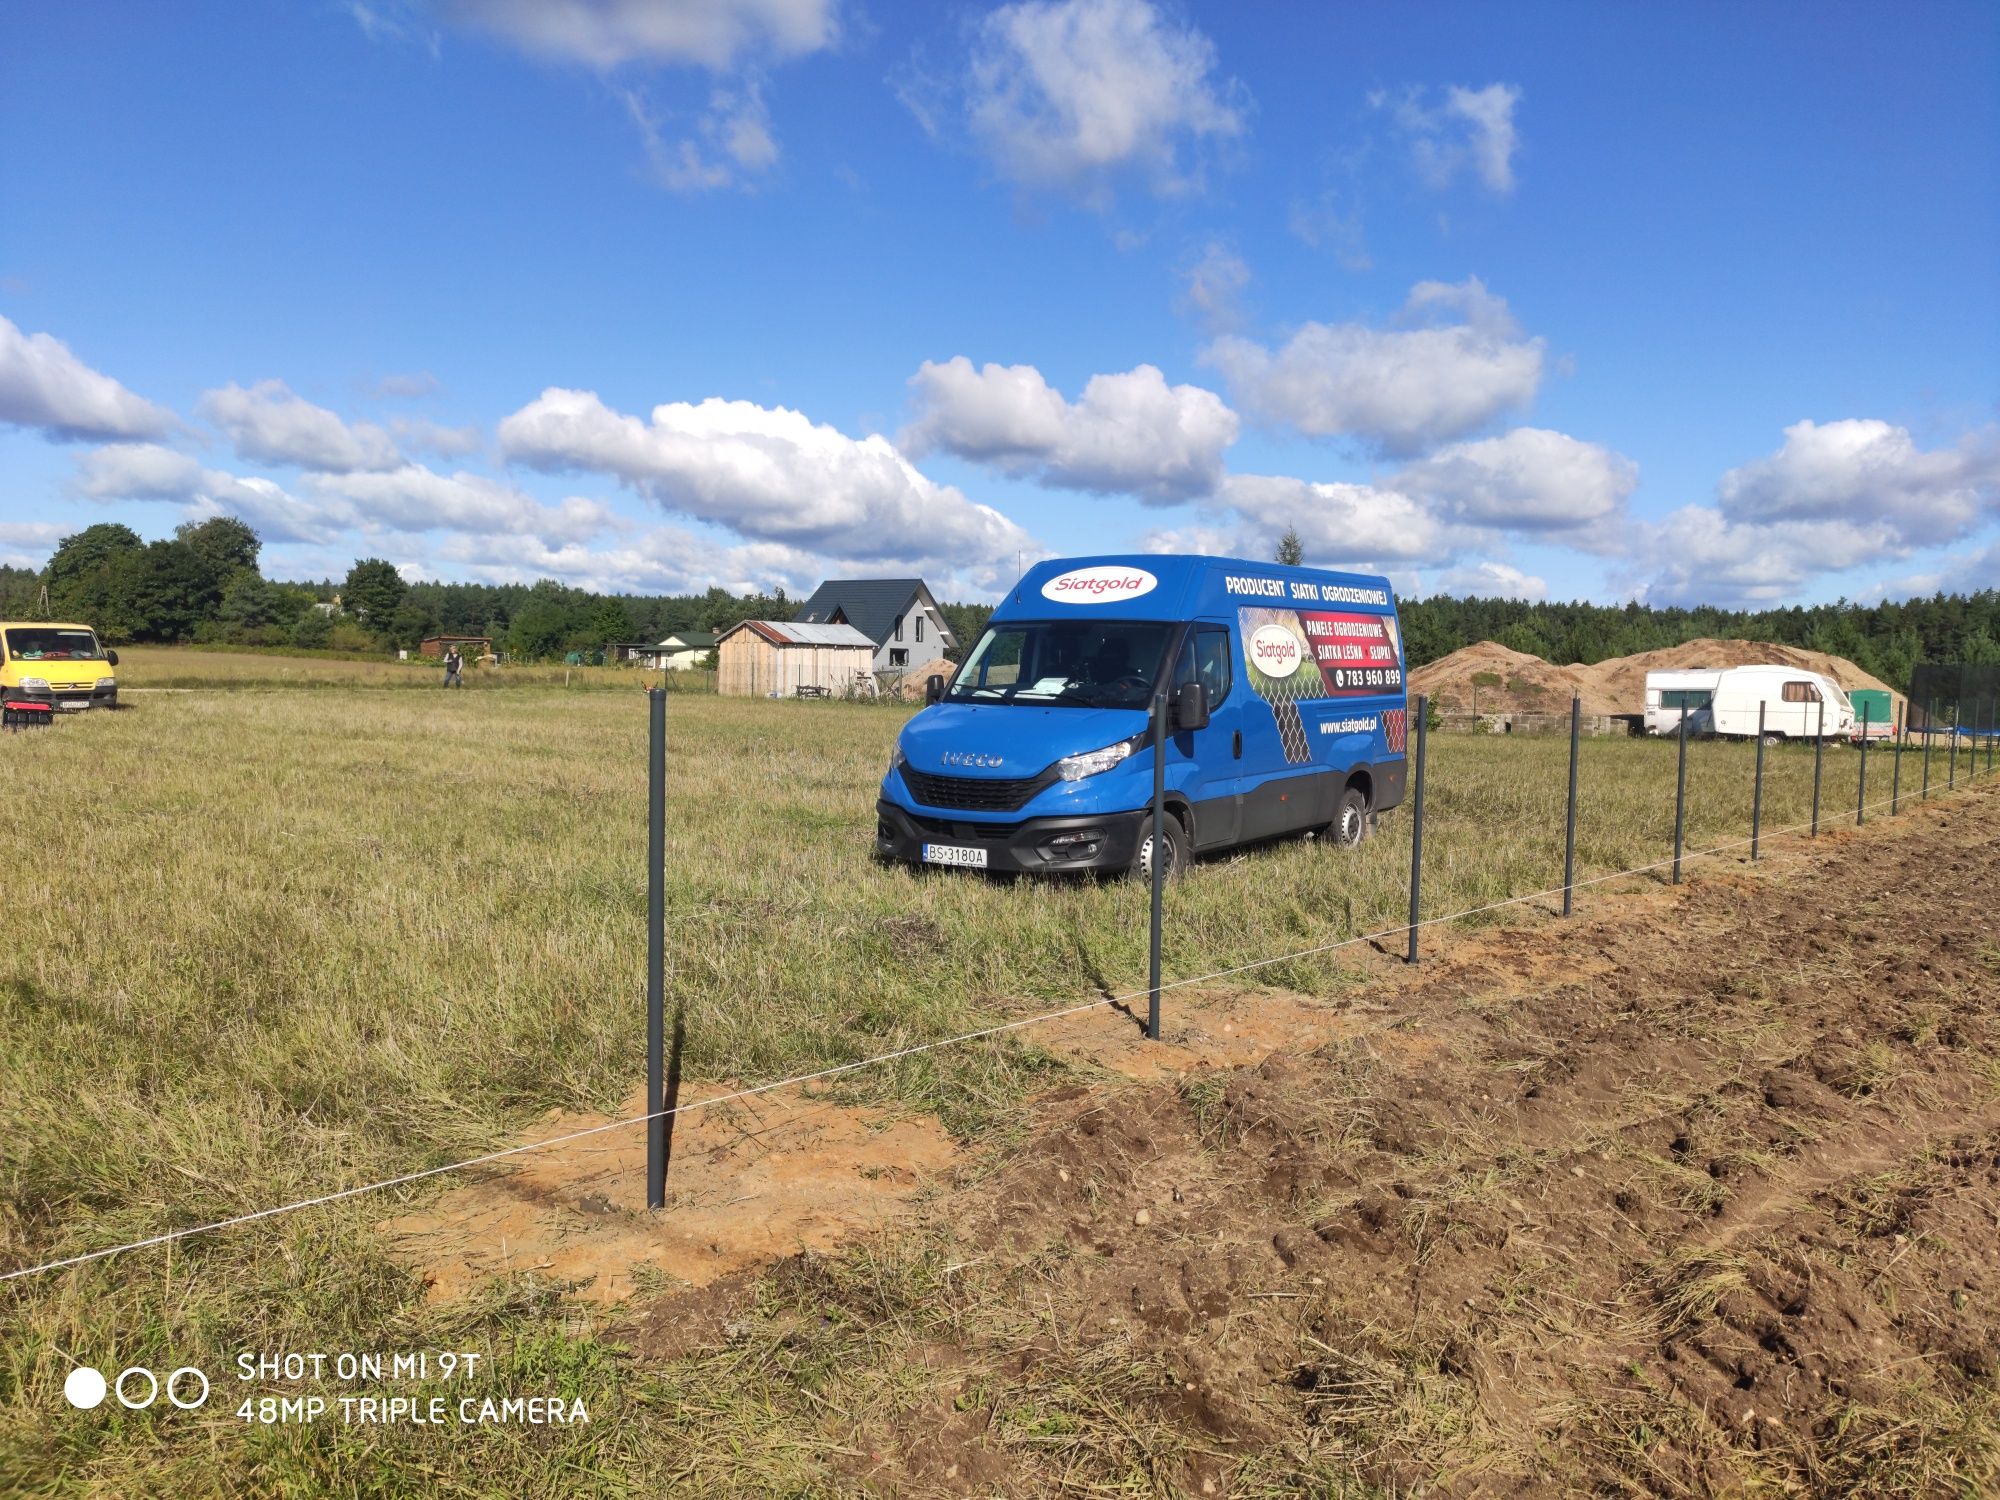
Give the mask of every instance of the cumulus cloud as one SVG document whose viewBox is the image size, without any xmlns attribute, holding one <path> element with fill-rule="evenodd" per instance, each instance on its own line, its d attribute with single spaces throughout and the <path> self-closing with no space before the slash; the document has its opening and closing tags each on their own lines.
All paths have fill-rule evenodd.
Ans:
<svg viewBox="0 0 2000 1500">
<path fill-rule="evenodd" d="M 1202 359 L 1221 372 L 1236 403 L 1258 419 L 1315 436 L 1350 436 L 1384 454 L 1406 456 L 1481 428 L 1507 410 L 1527 404 L 1538 390 L 1545 366 L 1545 340 L 1523 338 L 1503 299 L 1489 293 L 1476 277 L 1460 283 L 1423 282 L 1414 287 L 1394 327 L 1307 322 L 1276 350 L 1234 334 L 1212 341 Z"/>
<path fill-rule="evenodd" d="M 63 441 L 158 437 L 175 425 L 169 411 L 134 394 L 119 382 L 81 362 L 63 342 L 46 333 L 25 334 L 5 316 L 0 316 L 0 423 L 38 430 L 46 437 Z"/>
<path fill-rule="evenodd" d="M 1747 607 L 1795 602 L 1805 584 L 1815 576 L 1906 553 L 1890 523 L 1841 520 L 1789 520 L 1763 524 L 1734 522 L 1712 507 L 1690 505 L 1670 513 L 1662 522 L 1641 528 L 1637 555 L 1652 572 L 1637 579 L 1635 592 L 1650 602 L 1673 604 L 1705 603 Z"/>
<path fill-rule="evenodd" d="M 1297 530 L 1308 558 L 1318 565 L 1378 564 L 1385 561 L 1436 558 L 1457 544 L 1449 526 L 1415 497 L 1397 488 L 1367 484 L 1309 481 L 1292 477 L 1238 474 L 1225 478 L 1218 497 L 1247 524 L 1246 538 L 1254 547 L 1252 555 L 1268 555 L 1288 528 Z"/>
<path fill-rule="evenodd" d="M 1919 546 L 1951 541 L 1966 534 L 1979 523 L 1982 513 L 2000 513 L 2000 430 L 1990 428 L 1966 435 L 1955 448 L 1920 450 L 1907 429 L 1874 419 L 1843 419 L 1820 424 L 1806 419 L 1784 429 L 1784 443 L 1775 453 L 1727 472 L 1717 486 L 1722 514 L 1732 522 L 1833 521 L 1886 524 L 1901 544 Z"/>
<path fill-rule="evenodd" d="M 1434 592 L 1463 597 L 1516 599 L 1532 601 L 1546 599 L 1548 595 L 1547 581 L 1500 561 L 1485 560 L 1448 569 L 1436 578 Z"/>
<path fill-rule="evenodd" d="M 851 438 L 796 411 L 720 399 L 658 405 L 647 420 L 610 410 L 593 392 L 551 388 L 498 425 L 499 446 L 509 459 L 541 469 L 607 473 L 674 513 L 719 524 L 749 539 L 813 548 L 844 557 L 876 557 L 910 563 L 994 563 L 1035 547 L 1032 539 L 1006 516 L 922 475 L 885 437 Z"/>
<path fill-rule="evenodd" d="M 1249 268 L 1240 255 L 1219 241 L 1209 241 L 1194 260 L 1183 268 L 1181 274 L 1182 288 L 1176 303 L 1180 310 L 1191 315 L 1212 332 L 1219 333 L 1235 329 L 1243 322 L 1242 295 L 1252 278 Z"/>
<path fill-rule="evenodd" d="M 1396 96 L 1378 93 L 1370 101 L 1390 110 L 1396 125 L 1407 138 L 1413 162 L 1422 181 L 1436 190 L 1449 187 L 1462 173 L 1471 172 L 1487 189 L 1504 195 L 1515 188 L 1513 161 L 1519 142 L 1513 114 L 1522 94 L 1518 87 L 1496 83 L 1479 89 L 1449 86 L 1438 103 L 1425 90 L 1409 89 Z"/>
<path fill-rule="evenodd" d="M 63 536 L 74 528 L 59 523 L 49 522 L 0 522 L 0 566 L 40 569 Z"/>
<path fill-rule="evenodd" d="M 627 63 L 693 64 L 718 72 L 730 70 L 747 56 L 794 57 L 831 47 L 839 32 L 835 0 L 563 0 L 443 0 L 446 15 L 490 31 L 530 53 L 607 69 Z"/>
<path fill-rule="evenodd" d="M 1637 464 L 1607 448 L 1546 429 L 1522 427 L 1490 439 L 1450 445 L 1400 470 L 1395 479 L 1396 487 L 1422 499 L 1440 513 L 1463 522 L 1510 531 L 1549 532 L 1586 528 L 1617 516 L 1638 482 Z"/>
<path fill-rule="evenodd" d="M 1214 393 L 1191 385 L 1169 386 L 1159 368 L 1142 364 L 1130 372 L 1092 376 L 1075 404 L 1068 401 L 1031 365 L 975 367 L 962 355 L 943 363 L 925 362 L 910 383 L 918 395 L 918 418 L 899 436 L 900 445 L 914 456 L 940 449 L 1052 487 L 1128 493 L 1166 504 L 1211 492 L 1222 478 L 1222 453 L 1238 437 L 1238 418 Z"/>
<path fill-rule="evenodd" d="M 189 519 L 230 513 L 252 525 L 268 541 L 326 543 L 350 520 L 302 502 L 272 481 L 258 477 L 244 477 L 203 466 L 191 456 L 151 443 L 111 444 L 79 456 L 70 491 L 88 499 L 179 502 Z"/>
<path fill-rule="evenodd" d="M 1128 169 L 1140 172 L 1161 195 L 1187 191 L 1199 180 L 1190 148 L 1237 137 L 1245 127 L 1239 87 L 1214 81 L 1215 49 L 1200 30 L 1170 20 L 1148 0 L 1020 0 L 991 11 L 978 26 L 962 90 L 962 115 L 974 141 L 1004 177 L 1025 187 L 1074 191 L 1093 199 L 1106 195 L 1111 175 Z M 928 127 L 936 128 L 938 116 L 906 91 L 905 97 Z"/>
<path fill-rule="evenodd" d="M 388 472 L 307 475 L 303 488 L 350 522 L 368 528 L 415 532 L 434 529 L 475 534 L 514 534 L 553 543 L 585 541 L 620 523 L 604 504 L 575 496 L 549 506 L 502 482 L 467 472 L 440 474 L 422 465 L 407 464 Z"/>
<path fill-rule="evenodd" d="M 475 424 L 452 428 L 426 419 L 395 417 L 390 419 L 388 426 L 397 444 L 406 451 L 421 451 L 448 458 L 461 456 L 478 450 L 482 442 L 481 431 Z"/>
<path fill-rule="evenodd" d="M 269 379 L 247 388 L 234 383 L 203 393 L 196 410 L 228 437 L 239 456 L 249 461 L 292 465 L 309 469 L 339 472 L 393 468 L 403 461 L 387 432 L 371 423 L 346 424 L 337 414 L 295 395 L 282 380 Z"/>
</svg>

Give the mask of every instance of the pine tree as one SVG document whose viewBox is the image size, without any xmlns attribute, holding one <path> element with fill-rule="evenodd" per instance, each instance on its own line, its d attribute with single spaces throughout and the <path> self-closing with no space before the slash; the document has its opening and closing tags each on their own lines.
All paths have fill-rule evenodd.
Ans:
<svg viewBox="0 0 2000 1500">
<path fill-rule="evenodd" d="M 1304 554 L 1302 541 L 1294 526 L 1288 526 L 1287 530 L 1279 540 L 1277 545 L 1275 559 L 1279 564 L 1293 566 L 1303 565 Z"/>
</svg>

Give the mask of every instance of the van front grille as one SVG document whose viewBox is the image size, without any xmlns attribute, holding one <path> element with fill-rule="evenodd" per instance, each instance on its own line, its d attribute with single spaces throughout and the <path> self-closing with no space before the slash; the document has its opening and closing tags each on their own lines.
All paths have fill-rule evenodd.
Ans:
<svg viewBox="0 0 2000 1500">
<path fill-rule="evenodd" d="M 1033 778 L 1008 779 L 949 776 L 920 772 L 906 765 L 901 771 L 913 797 L 925 806 L 973 811 L 1013 811 L 1023 806 L 1053 779 L 1047 771 Z"/>
</svg>

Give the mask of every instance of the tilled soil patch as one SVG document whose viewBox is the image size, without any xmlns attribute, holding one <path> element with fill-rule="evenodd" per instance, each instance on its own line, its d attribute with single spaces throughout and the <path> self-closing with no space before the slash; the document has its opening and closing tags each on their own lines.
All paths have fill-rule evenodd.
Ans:
<svg viewBox="0 0 2000 1500">
<path fill-rule="evenodd" d="M 1049 1098 L 985 1173 L 927 1204 L 918 1225 L 833 1257 L 802 1257 L 766 1277 L 707 1355 L 681 1356 L 689 1390 L 721 1372 L 814 1436 L 835 1485 L 884 1493 L 1024 1494 L 1137 1485 L 1161 1492 L 1494 1495 L 1584 1493 L 1986 1494 L 2000 1483 L 2000 858 L 2000 797 L 1986 794 L 1860 833 L 1768 877 L 1710 876 L 1663 897 L 1595 901 L 1578 919 L 1448 938 L 1423 970 L 1378 978 L 1383 1006 L 1315 1050 Z M 707 1418 L 681 1411 L 695 1442 Z"/>
</svg>

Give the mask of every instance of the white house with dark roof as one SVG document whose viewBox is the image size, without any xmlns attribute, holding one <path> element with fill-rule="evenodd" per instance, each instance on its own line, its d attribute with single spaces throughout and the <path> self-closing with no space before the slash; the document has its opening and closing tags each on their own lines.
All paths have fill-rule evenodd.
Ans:
<svg viewBox="0 0 2000 1500">
<path fill-rule="evenodd" d="M 875 644 L 874 668 L 877 672 L 913 674 L 959 645 L 926 584 L 919 578 L 826 580 L 804 604 L 796 618 L 802 624 L 849 624 Z"/>
</svg>

